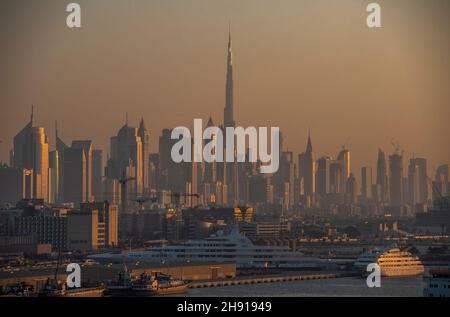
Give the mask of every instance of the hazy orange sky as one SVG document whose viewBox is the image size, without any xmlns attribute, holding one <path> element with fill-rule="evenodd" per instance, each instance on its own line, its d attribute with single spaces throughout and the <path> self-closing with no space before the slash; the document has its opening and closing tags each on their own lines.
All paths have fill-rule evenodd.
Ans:
<svg viewBox="0 0 450 317">
<path fill-rule="evenodd" d="M 428 158 L 432 177 L 437 165 L 450 162 L 450 0 L 417 1 L 413 0 L 377 1 L 382 7 L 382 29 L 369 29 L 366 25 L 366 5 L 373 1 L 283 0 L 101 0 L 79 1 L 82 11 L 82 29 L 67 29 L 65 6 L 72 1 L 18 0 L 3 0 L 0 5 L 0 141 L 0 160 L 7 161 L 13 137 L 29 120 L 31 103 L 35 105 L 35 124 L 45 127 L 50 141 L 50 149 L 54 148 L 54 121 L 58 120 L 60 136 L 69 144 L 74 139 L 92 139 L 96 147 L 109 152 L 109 138 L 117 133 L 128 111 L 130 124 L 137 125 L 142 114 L 151 133 L 152 150 L 157 151 L 157 138 L 163 128 L 192 124 L 194 118 L 206 119 L 212 114 L 215 124 L 222 123 L 225 91 L 226 51 L 229 19 L 232 24 L 234 63 L 235 119 L 239 125 L 280 126 L 284 136 L 284 144 L 297 153 L 305 149 L 307 131 L 310 127 L 315 155 L 336 155 L 343 143 L 350 137 L 348 145 L 352 153 L 352 169 L 358 176 L 361 165 L 371 165 L 374 169 L 378 146 L 392 153 L 391 139 L 401 144 L 407 160 L 414 154 Z"/>
</svg>

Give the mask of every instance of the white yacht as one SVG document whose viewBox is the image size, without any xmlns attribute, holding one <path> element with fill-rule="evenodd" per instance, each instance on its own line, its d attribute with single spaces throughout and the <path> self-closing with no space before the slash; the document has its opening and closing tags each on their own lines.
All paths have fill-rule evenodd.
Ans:
<svg viewBox="0 0 450 317">
<path fill-rule="evenodd" d="M 305 268 L 316 269 L 325 266 L 327 263 L 323 260 L 316 258 L 303 256 L 299 253 L 291 251 L 288 246 L 265 246 L 255 245 L 246 237 L 240 234 L 236 228 L 228 235 L 211 237 L 201 240 L 191 240 L 175 245 L 165 245 L 157 247 L 153 247 L 144 251 L 113 254 L 103 254 L 91 255 L 90 258 L 100 262 L 127 261 L 179 261 L 204 262 L 231 263 L 235 263 L 237 267 L 242 268 Z"/>
<path fill-rule="evenodd" d="M 403 251 L 398 248 L 394 248 L 390 249 L 373 249 L 361 254 L 354 264 L 356 268 L 366 271 L 368 264 L 373 263 L 377 263 L 381 269 L 381 276 L 391 277 L 392 276 L 406 276 L 419 275 L 424 272 L 424 266 L 418 257 L 414 256 L 409 251 Z"/>
<path fill-rule="evenodd" d="M 448 269 L 444 269 L 430 270 L 430 276 L 428 280 L 427 284 L 424 290 L 424 297 L 450 297 L 450 265 Z"/>
</svg>

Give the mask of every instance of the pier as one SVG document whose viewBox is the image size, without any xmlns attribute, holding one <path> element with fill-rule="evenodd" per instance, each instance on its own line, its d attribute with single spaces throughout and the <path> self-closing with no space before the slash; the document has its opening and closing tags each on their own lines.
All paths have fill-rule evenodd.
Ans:
<svg viewBox="0 0 450 317">
<path fill-rule="evenodd" d="M 244 285 L 266 283 L 288 282 L 293 281 L 311 280 L 328 279 L 343 277 L 343 275 L 331 273 L 325 273 L 321 274 L 314 274 L 292 275 L 261 276 L 253 277 L 241 277 L 229 279 L 216 280 L 200 281 L 196 281 L 189 283 L 189 288 L 221 287 L 227 286 L 240 285 Z"/>
</svg>

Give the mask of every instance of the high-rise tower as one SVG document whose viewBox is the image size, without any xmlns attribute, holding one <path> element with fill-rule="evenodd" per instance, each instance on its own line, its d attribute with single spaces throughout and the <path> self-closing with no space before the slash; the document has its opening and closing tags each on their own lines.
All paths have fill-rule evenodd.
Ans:
<svg viewBox="0 0 450 317">
<path fill-rule="evenodd" d="M 33 170 L 32 192 L 31 197 L 41 199 L 48 202 L 48 173 L 49 161 L 48 140 L 43 127 L 34 127 L 33 124 L 33 109 L 32 109 L 30 121 L 27 124 L 14 138 L 14 155 L 13 159 L 14 167 L 23 168 Z"/>
<path fill-rule="evenodd" d="M 140 136 L 142 144 L 142 156 L 141 160 L 142 170 L 141 174 L 142 178 L 143 194 L 147 194 L 149 190 L 149 161 L 150 147 L 149 149 L 150 143 L 150 134 L 146 128 L 143 117 L 142 116 L 138 131 L 138 135 Z"/>
<path fill-rule="evenodd" d="M 389 180 L 390 202 L 393 207 L 394 206 L 399 207 L 403 205 L 403 159 L 402 154 L 396 152 L 389 156 Z"/>
<path fill-rule="evenodd" d="M 380 148 L 378 152 L 377 167 L 377 177 L 376 181 L 379 188 L 379 202 L 387 202 L 389 197 L 388 184 L 388 177 L 386 159 L 385 154 Z"/>
<path fill-rule="evenodd" d="M 57 174 L 58 176 L 58 193 L 56 198 L 57 202 L 63 202 L 64 200 L 64 158 L 65 150 L 69 148 L 61 138 L 59 137 L 57 124 L 55 121 L 55 131 L 56 149 L 58 160 L 57 168 L 58 168 Z"/>
<path fill-rule="evenodd" d="M 232 46 L 231 31 L 229 28 L 228 54 L 227 55 L 227 72 L 226 76 L 225 97 L 224 120 L 224 127 L 234 127 L 235 125 L 234 117 L 233 112 L 233 75 L 232 52 Z"/>
<path fill-rule="evenodd" d="M 299 178 L 303 185 L 303 194 L 304 202 L 307 207 L 311 207 L 314 203 L 315 183 L 315 163 L 310 134 L 309 133 L 307 143 L 306 152 L 299 154 Z"/>
</svg>

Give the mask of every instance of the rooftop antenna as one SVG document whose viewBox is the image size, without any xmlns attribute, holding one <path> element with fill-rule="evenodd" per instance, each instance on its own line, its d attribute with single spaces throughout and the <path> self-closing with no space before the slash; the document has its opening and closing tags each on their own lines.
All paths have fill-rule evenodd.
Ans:
<svg viewBox="0 0 450 317">
<path fill-rule="evenodd" d="M 126 112 L 126 126 L 128 126 L 128 112 Z"/>
<path fill-rule="evenodd" d="M 33 124 L 34 110 L 34 106 L 32 103 L 31 108 L 31 115 L 30 119 L 31 125 Z"/>
</svg>

